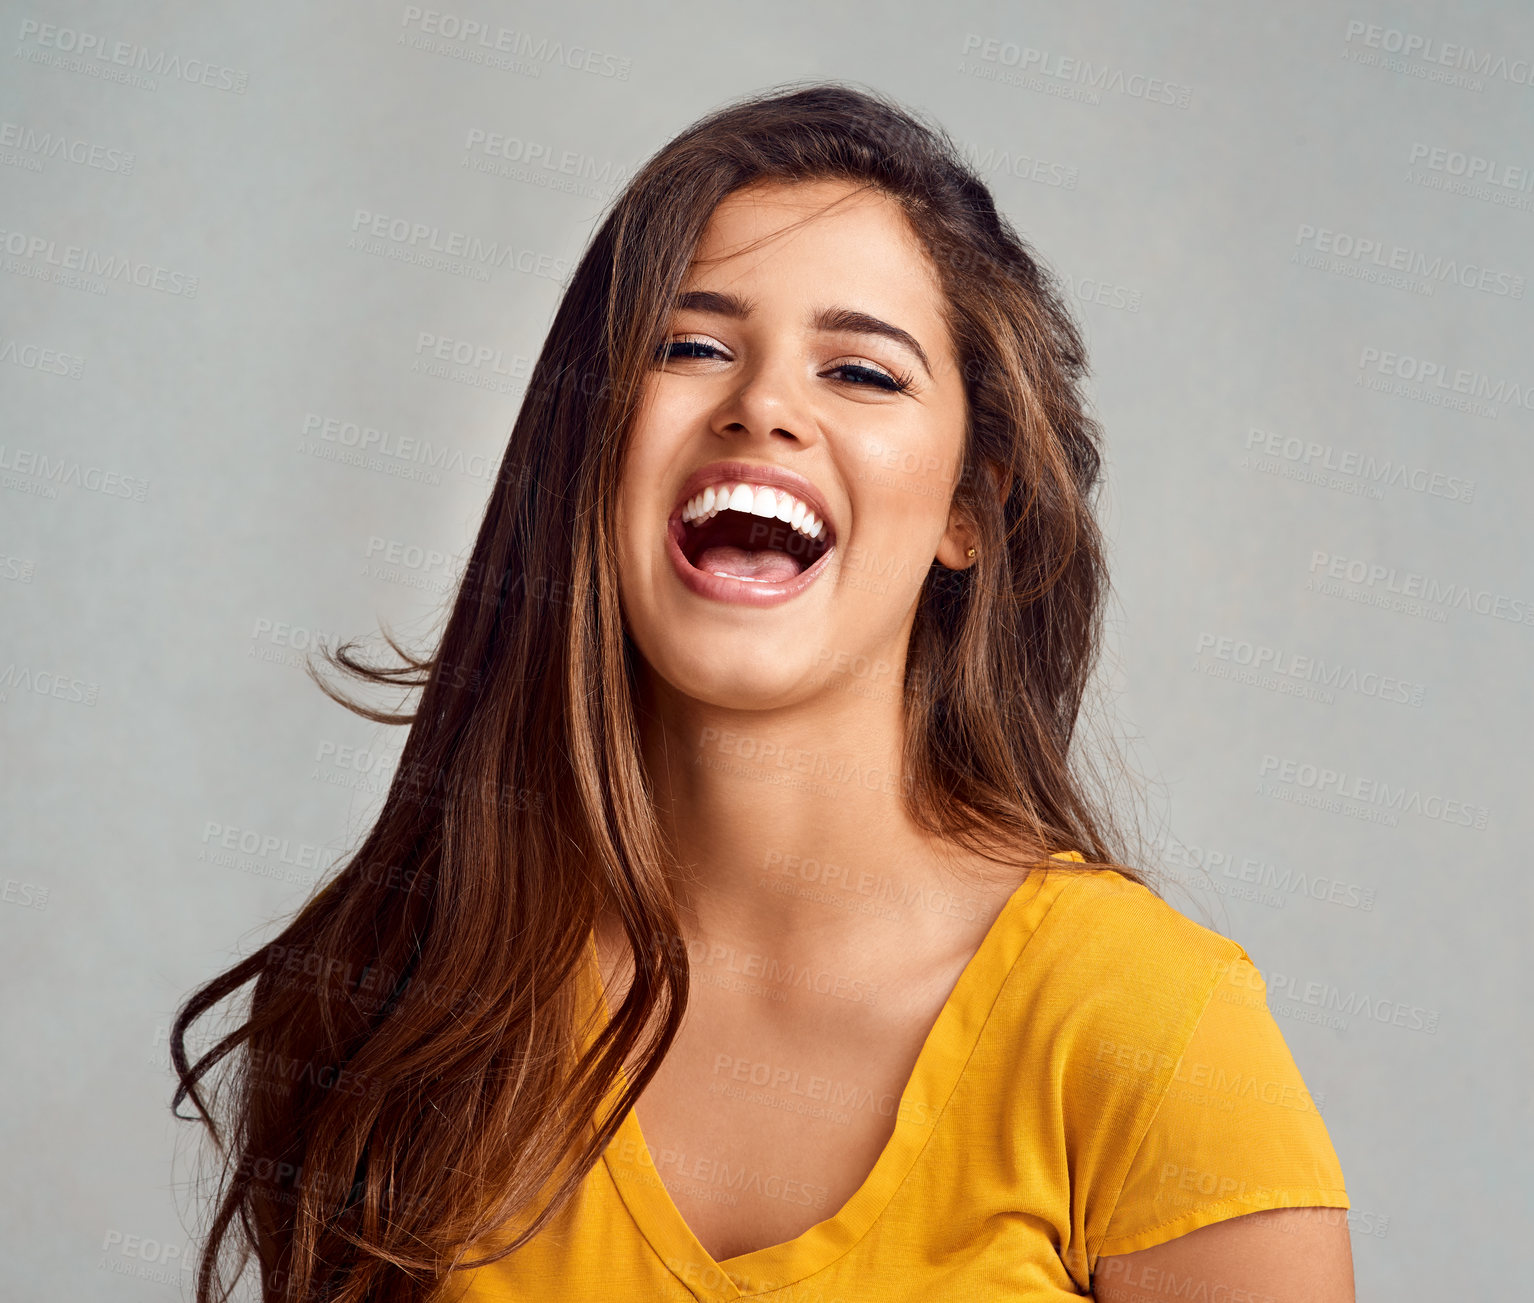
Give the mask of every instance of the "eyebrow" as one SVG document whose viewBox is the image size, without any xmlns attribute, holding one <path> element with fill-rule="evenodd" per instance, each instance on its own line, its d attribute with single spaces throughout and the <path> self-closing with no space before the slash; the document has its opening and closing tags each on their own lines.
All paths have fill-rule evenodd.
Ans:
<svg viewBox="0 0 1534 1303">
<path fill-rule="evenodd" d="M 817 311 L 811 324 L 819 331 L 870 335 L 888 339 L 905 347 L 917 357 L 930 378 L 932 371 L 927 355 L 915 337 L 901 328 L 865 312 L 847 308 L 827 307 Z M 676 302 L 676 310 L 690 310 L 714 314 L 736 319 L 744 319 L 750 315 L 754 305 L 750 301 L 730 292 L 695 290 L 681 293 Z"/>
</svg>

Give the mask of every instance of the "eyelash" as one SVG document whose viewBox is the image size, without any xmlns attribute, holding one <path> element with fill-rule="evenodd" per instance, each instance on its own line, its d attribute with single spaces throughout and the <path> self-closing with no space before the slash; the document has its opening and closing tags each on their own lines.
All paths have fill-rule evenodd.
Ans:
<svg viewBox="0 0 1534 1303">
<path fill-rule="evenodd" d="M 859 387 L 871 387 L 893 393 L 903 393 L 909 391 L 914 382 L 914 377 L 908 373 L 892 373 L 879 369 L 851 364 L 846 364 L 833 369 L 837 371 L 853 372 L 874 378 L 874 383 L 858 382 Z M 678 356 L 670 350 L 680 346 L 691 346 L 717 353 L 718 349 L 713 345 L 697 340 L 683 338 L 664 341 L 656 350 L 656 362 L 663 362 Z M 703 354 L 694 353 L 684 356 L 699 357 Z"/>
</svg>

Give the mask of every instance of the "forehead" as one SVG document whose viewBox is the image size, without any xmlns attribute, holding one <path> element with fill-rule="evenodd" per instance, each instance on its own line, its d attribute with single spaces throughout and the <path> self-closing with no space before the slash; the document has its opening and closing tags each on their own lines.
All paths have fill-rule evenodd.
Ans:
<svg viewBox="0 0 1534 1303">
<path fill-rule="evenodd" d="M 807 295 L 821 301 L 924 318 L 929 326 L 944 319 L 943 289 L 930 258 L 898 202 L 880 191 L 833 178 L 795 183 L 760 182 L 731 193 L 716 207 L 705 229 L 686 279 L 686 288 L 724 288 L 728 283 L 756 298 Z"/>
</svg>

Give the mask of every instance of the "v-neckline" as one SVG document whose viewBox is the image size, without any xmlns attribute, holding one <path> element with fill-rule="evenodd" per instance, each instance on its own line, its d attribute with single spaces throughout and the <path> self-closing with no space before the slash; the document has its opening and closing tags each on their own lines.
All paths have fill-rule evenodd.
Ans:
<svg viewBox="0 0 1534 1303">
<path fill-rule="evenodd" d="M 635 1110 L 630 1108 L 601 1158 L 618 1193 L 642 1235 L 662 1260 L 703 1303 L 725 1303 L 789 1285 L 820 1271 L 851 1248 L 872 1228 L 924 1149 L 956 1087 L 1010 971 L 1064 887 L 1077 874 L 1059 871 L 1030 874 L 1008 897 L 946 999 L 926 1037 L 900 1099 L 892 1134 L 859 1188 L 837 1211 L 789 1240 L 716 1261 L 697 1238 L 656 1171 Z M 596 977 L 596 1034 L 610 1017 L 593 933 L 588 939 L 588 961 Z M 608 1097 L 608 1107 L 628 1083 L 623 1072 Z M 1051 857 L 1081 859 L 1077 852 Z"/>
</svg>

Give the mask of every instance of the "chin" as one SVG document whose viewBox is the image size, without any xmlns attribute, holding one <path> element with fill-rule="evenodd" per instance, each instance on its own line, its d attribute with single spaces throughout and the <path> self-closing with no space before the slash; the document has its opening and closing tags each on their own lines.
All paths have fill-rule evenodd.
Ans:
<svg viewBox="0 0 1534 1303">
<path fill-rule="evenodd" d="M 763 645 L 760 637 L 742 633 L 739 637 L 710 635 L 707 646 L 671 647 L 644 658 L 654 674 L 678 694 L 697 702 L 722 709 L 764 710 L 796 703 L 814 694 L 822 676 L 816 675 L 814 653 L 801 642 L 796 646 Z M 666 639 L 675 639 L 677 628 L 673 626 Z"/>
</svg>

